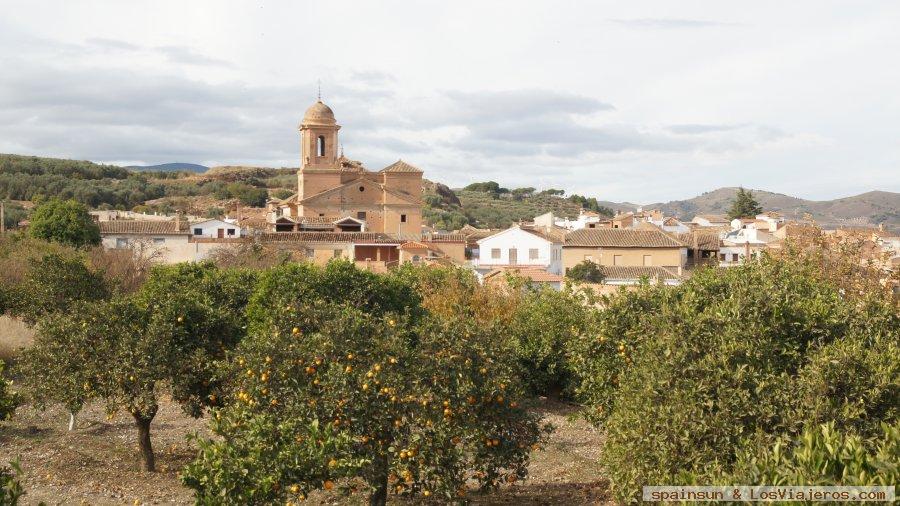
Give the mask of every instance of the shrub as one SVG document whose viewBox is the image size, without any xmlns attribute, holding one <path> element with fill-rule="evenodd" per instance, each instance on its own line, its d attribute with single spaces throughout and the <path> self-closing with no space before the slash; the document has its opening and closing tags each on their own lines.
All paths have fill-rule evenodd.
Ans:
<svg viewBox="0 0 900 506">
<path fill-rule="evenodd" d="M 520 298 L 511 321 L 505 326 L 498 326 L 498 330 L 509 336 L 520 367 L 520 373 L 530 392 L 535 394 L 557 396 L 571 392 L 572 373 L 569 354 L 576 338 L 592 327 L 596 314 L 587 302 L 587 293 L 568 287 L 560 291 L 546 287 L 528 289 Z"/>
<path fill-rule="evenodd" d="M 791 409 L 797 400 L 792 380 L 805 363 L 809 353 L 842 336 L 854 326 L 855 306 L 841 299 L 836 289 L 820 281 L 814 270 L 805 265 L 766 260 L 726 270 L 700 271 L 684 284 L 663 297 L 656 311 L 626 318 L 625 335 L 644 335 L 634 343 L 624 341 L 616 344 L 625 362 L 618 377 L 619 386 L 613 395 L 612 410 L 605 422 L 607 438 L 601 458 L 612 480 L 614 496 L 623 501 L 636 498 L 643 484 L 677 483 L 680 476 L 712 477 L 732 469 L 740 442 L 756 434 L 776 435 L 789 433 L 798 426 Z M 603 400 L 602 393 L 592 398 Z"/>
<path fill-rule="evenodd" d="M 50 199 L 37 206 L 32 213 L 28 233 L 31 237 L 66 244 L 77 247 L 100 244 L 100 234 L 98 225 L 94 223 L 85 206 L 74 200 L 68 200 Z"/>
<path fill-rule="evenodd" d="M 771 446 L 754 449 L 749 447 L 739 453 L 732 476 L 718 481 L 729 484 L 740 483 L 765 485 L 894 486 L 900 479 L 900 466 L 897 461 L 900 454 L 900 423 L 882 424 L 879 436 L 867 441 L 856 434 L 836 430 L 834 422 L 806 428 L 801 435 L 792 441 L 782 438 Z"/>
<path fill-rule="evenodd" d="M 26 494 L 21 484 L 20 479 L 22 472 L 18 459 L 10 462 L 8 467 L 0 467 L 0 504 L 4 505 L 15 506 L 19 504 L 19 500 Z"/>
<path fill-rule="evenodd" d="M 573 280 L 594 283 L 602 283 L 605 278 L 603 272 L 597 264 L 589 260 L 585 260 L 580 263 L 567 270 L 566 277 Z"/>
<path fill-rule="evenodd" d="M 11 418 L 19 404 L 19 396 L 10 389 L 11 383 L 3 377 L 3 374 L 5 366 L 4 361 L 0 358 L 0 421 L 4 421 Z"/>
</svg>

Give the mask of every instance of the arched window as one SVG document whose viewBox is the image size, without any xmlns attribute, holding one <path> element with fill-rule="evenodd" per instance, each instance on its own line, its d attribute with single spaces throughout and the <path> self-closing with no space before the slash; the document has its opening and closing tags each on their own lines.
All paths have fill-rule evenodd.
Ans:
<svg viewBox="0 0 900 506">
<path fill-rule="evenodd" d="M 321 156 L 319 157 L 325 156 L 325 137 L 321 135 L 317 137 L 317 156 Z"/>
</svg>

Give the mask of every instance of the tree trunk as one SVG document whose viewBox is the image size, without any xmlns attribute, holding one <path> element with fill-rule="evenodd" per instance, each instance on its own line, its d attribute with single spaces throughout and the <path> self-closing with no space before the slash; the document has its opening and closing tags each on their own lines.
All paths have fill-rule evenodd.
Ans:
<svg viewBox="0 0 900 506">
<path fill-rule="evenodd" d="M 150 425 L 156 413 L 155 407 L 149 414 L 144 414 L 137 412 L 133 413 L 138 432 L 138 442 L 142 460 L 142 471 L 155 472 L 155 458 L 152 447 L 150 436 Z"/>
<path fill-rule="evenodd" d="M 76 415 L 74 412 L 70 412 L 70 416 L 68 428 L 69 431 L 73 431 L 75 427 L 76 421 Z"/>
<path fill-rule="evenodd" d="M 376 458 L 373 471 L 371 485 L 374 489 L 369 498 L 369 506 L 385 506 L 387 501 L 388 486 L 389 464 L 388 457 L 386 454 Z"/>
</svg>

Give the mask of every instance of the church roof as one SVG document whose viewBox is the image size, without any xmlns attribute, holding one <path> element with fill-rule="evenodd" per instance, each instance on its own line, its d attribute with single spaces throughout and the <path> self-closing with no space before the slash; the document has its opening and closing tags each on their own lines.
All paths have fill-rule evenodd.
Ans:
<svg viewBox="0 0 900 506">
<path fill-rule="evenodd" d="M 398 161 L 382 169 L 380 172 L 401 173 L 422 173 L 423 171 L 416 167 L 405 162 L 399 159 Z"/>
<path fill-rule="evenodd" d="M 301 124 L 327 124 L 332 125 L 336 123 L 333 110 L 320 100 L 317 100 L 314 104 L 307 109 L 305 113 Z"/>
</svg>

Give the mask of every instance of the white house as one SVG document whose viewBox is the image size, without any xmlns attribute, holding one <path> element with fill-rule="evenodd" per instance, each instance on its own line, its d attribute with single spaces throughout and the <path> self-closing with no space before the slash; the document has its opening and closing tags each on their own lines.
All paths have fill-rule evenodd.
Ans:
<svg viewBox="0 0 900 506">
<path fill-rule="evenodd" d="M 479 258 L 473 261 L 473 266 L 482 274 L 495 269 L 513 266 L 533 266 L 542 268 L 550 273 L 560 275 L 562 268 L 562 245 L 564 241 L 564 233 L 558 229 L 550 228 L 530 228 L 517 226 L 507 229 L 477 241 L 480 252 Z"/>
<path fill-rule="evenodd" d="M 655 225 L 665 232 L 676 234 L 682 234 L 690 232 L 691 229 L 686 225 L 674 217 L 665 217 L 661 219 L 650 218 L 648 222 Z"/>
<path fill-rule="evenodd" d="M 775 238 L 771 233 L 752 227 L 747 227 L 745 228 L 738 228 L 722 234 L 721 239 L 721 244 L 719 250 L 719 258 L 721 266 L 729 266 L 736 265 L 744 261 L 748 257 L 753 258 L 758 257 L 764 249 L 768 248 L 768 243 L 772 242 Z"/>
<path fill-rule="evenodd" d="M 241 228 L 236 224 L 216 219 L 211 219 L 190 224 L 190 233 L 193 237 L 208 238 L 237 238 L 241 237 Z"/>
<path fill-rule="evenodd" d="M 704 215 L 698 215 L 693 218 L 692 223 L 700 227 L 723 227 L 729 225 L 729 221 L 726 217 L 719 215 L 706 214 Z"/>
<path fill-rule="evenodd" d="M 578 217 L 574 219 L 566 218 L 556 218 L 549 212 L 554 226 L 570 230 L 577 230 L 587 228 L 597 228 L 603 219 L 599 214 L 591 211 L 581 210 L 581 211 Z M 537 225 L 539 217 L 534 219 Z"/>
</svg>

